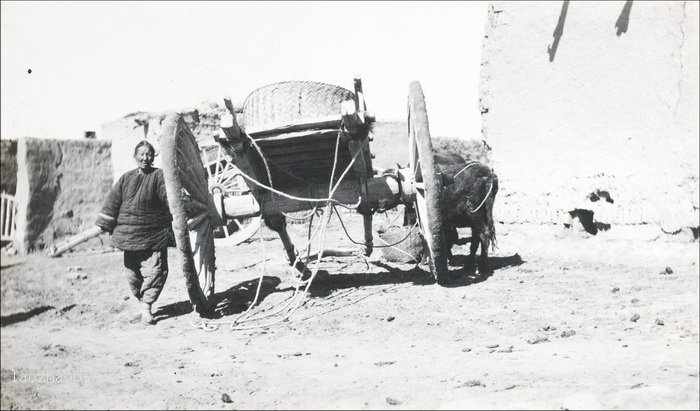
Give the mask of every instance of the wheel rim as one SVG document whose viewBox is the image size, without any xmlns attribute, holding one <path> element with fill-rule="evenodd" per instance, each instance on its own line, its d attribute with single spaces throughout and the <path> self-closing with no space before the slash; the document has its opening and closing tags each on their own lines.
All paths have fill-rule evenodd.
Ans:
<svg viewBox="0 0 700 411">
<path fill-rule="evenodd" d="M 161 153 L 163 157 L 163 171 L 170 210 L 173 217 L 173 227 L 177 247 L 180 254 L 180 260 L 190 300 L 195 310 L 206 313 L 210 308 L 210 298 L 214 292 L 215 266 L 215 255 L 213 229 L 221 221 L 211 196 L 207 189 L 207 179 L 197 143 L 182 117 L 172 112 L 164 118 L 160 141 Z"/>
<path fill-rule="evenodd" d="M 200 287 L 205 297 L 209 300 L 214 294 L 215 289 L 214 254 L 214 245 L 213 230 L 209 221 L 205 220 L 193 230 L 189 230 L 190 243 L 192 246 L 192 253 L 195 264 L 195 268 Z"/>
<path fill-rule="evenodd" d="M 437 282 L 441 282 L 447 272 L 447 262 L 440 201 L 441 183 L 434 160 L 431 140 L 429 131 L 425 101 L 420 83 L 412 82 L 410 88 L 408 105 L 409 168 L 413 172 L 415 192 L 414 205 L 418 222 L 424 241 L 424 245 L 428 255 L 430 269 Z"/>
</svg>

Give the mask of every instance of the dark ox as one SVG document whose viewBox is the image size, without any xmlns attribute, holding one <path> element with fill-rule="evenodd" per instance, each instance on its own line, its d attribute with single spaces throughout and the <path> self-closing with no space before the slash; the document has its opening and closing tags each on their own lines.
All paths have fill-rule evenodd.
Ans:
<svg viewBox="0 0 700 411">
<path fill-rule="evenodd" d="M 467 161 L 458 154 L 435 154 L 435 159 L 440 170 L 443 175 L 444 184 L 442 196 L 442 216 L 445 233 L 447 254 L 450 261 L 452 261 L 451 247 L 459 241 L 457 227 L 469 227 L 472 231 L 469 260 L 474 263 L 476 256 L 476 252 L 480 245 L 481 250 L 478 262 L 478 268 L 480 273 L 490 272 L 490 268 L 487 263 L 489 247 L 495 248 L 496 236 L 492 213 L 494 201 L 498 190 L 498 179 L 495 173 L 487 166 L 477 161 Z"/>
</svg>

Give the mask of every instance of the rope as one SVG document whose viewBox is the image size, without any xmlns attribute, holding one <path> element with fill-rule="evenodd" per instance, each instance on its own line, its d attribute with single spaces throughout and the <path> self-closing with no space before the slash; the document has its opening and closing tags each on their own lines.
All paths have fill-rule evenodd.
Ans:
<svg viewBox="0 0 700 411">
<path fill-rule="evenodd" d="M 342 131 L 339 131 L 337 135 L 337 136 L 334 153 L 334 166 L 333 166 L 329 182 L 329 194 L 331 191 L 333 186 L 333 182 L 338 156 L 338 152 L 340 141 L 340 139 Z"/>
<path fill-rule="evenodd" d="M 329 198 L 307 198 L 295 196 L 282 192 L 260 182 L 242 171 L 240 173 L 245 179 L 262 188 L 279 195 L 296 201 L 316 203 L 329 202 L 339 205 L 344 206 L 341 202 L 332 198 L 332 193 L 329 193 Z M 347 174 L 349 172 L 361 151 L 361 148 L 353 157 L 336 184 L 333 189 L 333 193 L 336 191 L 339 185 Z M 351 208 L 357 208 L 361 202 L 361 198 L 357 204 Z M 365 139 L 363 146 L 367 143 L 368 139 Z M 337 164 L 334 162 L 334 169 Z"/>
<path fill-rule="evenodd" d="M 313 222 L 313 217 L 316 215 L 314 214 L 313 213 L 309 221 L 309 225 L 307 235 L 307 241 L 311 241 L 312 235 L 311 230 L 312 232 Z M 306 247 L 307 251 L 307 261 L 309 260 L 310 252 L 310 247 Z M 316 211 L 317 207 L 313 210 Z M 295 265 L 296 263 L 296 258 L 295 260 Z M 303 276 L 299 277 L 302 278 Z M 298 255 L 297 258 L 298 260 Z"/>
<path fill-rule="evenodd" d="M 388 244 L 385 246 L 374 246 L 377 247 L 389 247 L 397 251 L 406 255 L 414 261 L 414 262 L 419 263 L 412 255 L 401 249 L 394 246 L 399 243 L 397 243 L 393 245 L 387 245 L 389 244 L 379 236 L 377 236 L 380 240 L 386 244 Z M 411 234 L 410 230 L 409 232 L 409 236 Z M 401 241 L 404 241 L 407 237 L 408 239 L 408 236 L 403 240 Z"/>
<path fill-rule="evenodd" d="M 288 298 L 285 304 L 273 311 L 260 315 L 256 317 L 248 318 L 252 309 L 258 302 L 262 281 L 264 277 L 264 264 L 261 268 L 261 273 L 259 278 L 255 296 L 253 300 L 246 311 L 237 316 L 234 320 L 224 321 L 217 321 L 215 322 L 204 320 L 198 325 L 190 323 L 194 328 L 200 328 L 206 331 L 217 331 L 221 325 L 229 324 L 232 330 L 245 330 L 259 328 L 265 328 L 280 322 L 276 321 L 275 323 L 252 326 L 236 326 L 240 323 L 259 321 L 263 319 L 277 315 L 285 311 L 295 299 L 299 294 L 300 286 L 307 282 L 297 281 L 292 296 Z M 318 234 L 322 227 L 320 225 L 302 248 L 303 251 L 310 245 L 312 241 Z M 263 254 L 265 250 L 262 233 L 260 233 L 261 246 L 263 247 Z M 279 320 L 282 321 L 293 314 L 289 313 Z M 299 258 L 298 255 L 293 265 L 295 266 Z M 299 306 L 301 301 L 292 309 L 295 310 Z"/>
<path fill-rule="evenodd" d="M 382 241 L 387 245 L 373 245 L 374 248 L 387 248 L 395 246 L 407 240 L 411 235 L 411 231 L 409 229 L 409 233 L 401 240 L 393 244 L 389 244 L 382 239 Z M 347 237 L 352 243 L 360 245 L 365 245 L 365 243 L 355 241 L 349 234 L 346 228 L 340 215 L 336 209 L 336 214 Z M 410 227 L 411 230 L 417 226 L 419 222 L 415 222 L 413 226 Z M 398 227 L 397 225 L 393 227 Z"/>
<path fill-rule="evenodd" d="M 313 216 L 316 212 L 318 207 L 316 205 L 309 213 L 301 217 L 297 217 L 287 213 L 283 212 L 281 212 L 285 217 L 293 220 L 302 221 L 306 220 L 313 217 Z"/>
<path fill-rule="evenodd" d="M 377 213 L 380 214 L 384 215 L 385 218 L 388 222 L 388 226 L 392 226 L 396 224 L 394 224 L 398 219 L 398 218 L 402 217 L 402 214 L 398 213 L 397 212 L 396 216 L 391 219 L 391 221 L 389 221 L 390 219 L 387 215 L 387 210 L 377 210 Z"/>
<path fill-rule="evenodd" d="M 299 289 L 300 285 L 304 284 L 303 282 L 297 281 L 294 292 L 285 305 L 275 311 L 254 318 L 244 319 L 240 319 L 231 323 L 231 326 L 233 329 L 236 323 L 251 321 L 258 321 L 262 319 L 276 315 L 284 311 L 298 294 Z M 310 244 L 312 240 L 318 233 L 318 229 L 309 239 L 302 249 L 306 249 Z M 298 262 L 298 255 L 294 262 L 293 267 Z"/>
<path fill-rule="evenodd" d="M 270 187 L 274 186 L 273 185 L 271 177 L 271 174 L 267 161 L 260 148 L 255 141 L 256 140 L 252 138 L 248 139 L 250 140 L 252 144 L 255 148 L 258 154 L 263 161 L 264 166 L 266 170 Z M 273 206 L 275 204 L 275 200 L 274 196 L 271 196 Z"/>
<path fill-rule="evenodd" d="M 311 277 L 305 281 L 297 281 L 294 292 L 284 306 L 272 312 L 253 318 L 246 318 L 258 301 L 262 282 L 264 275 L 264 260 L 254 299 L 246 310 L 232 321 L 212 323 L 203 320 L 198 327 L 208 331 L 216 331 L 220 324 L 231 323 L 231 330 L 247 330 L 259 328 L 267 328 L 286 320 L 300 307 L 305 300 L 312 282 L 318 272 L 323 255 L 326 239 L 325 232 L 332 213 L 335 209 L 334 203 L 342 204 L 332 198 L 334 194 L 360 154 L 361 149 L 354 155 L 351 161 L 339 178 L 337 183 L 333 186 L 333 178 L 337 165 L 337 155 L 340 138 L 340 133 L 337 140 L 332 172 L 329 187 L 329 195 L 327 199 L 305 199 L 289 195 L 267 186 L 241 172 L 242 176 L 257 185 L 283 196 L 301 201 L 326 202 L 323 212 L 324 218 L 314 234 L 310 235 L 307 242 L 302 249 L 310 251 L 309 247 L 316 236 L 320 233 L 318 248 L 318 258 L 315 262 Z M 282 317 L 272 322 L 248 326 L 236 325 L 248 321 L 258 321 L 286 311 Z M 300 252 L 291 266 L 296 266 L 301 254 Z M 300 295 L 298 291 L 301 285 L 306 285 L 303 291 Z M 296 298 L 296 303 L 288 311 L 287 309 Z M 256 147 L 262 159 L 266 163 L 261 151 Z M 263 255 L 265 256 L 261 233 L 261 243 L 263 247 Z M 367 143 L 368 139 L 365 139 L 362 147 Z M 359 206 L 361 199 L 360 199 L 355 207 Z M 269 179 L 269 169 L 266 165 Z M 314 213 L 318 207 L 314 207 Z"/>
<path fill-rule="evenodd" d="M 315 262 L 311 277 L 304 282 L 306 286 L 296 305 L 291 309 L 281 318 L 270 323 L 248 327 L 234 327 L 232 323 L 232 330 L 244 330 L 258 328 L 264 328 L 269 327 L 285 320 L 291 316 L 301 305 L 308 293 L 308 290 L 319 269 L 325 247 L 325 241 L 326 239 L 325 232 L 332 213 L 332 197 L 335 192 L 354 163 L 361 150 L 358 150 L 350 163 L 341 175 L 336 185 L 332 187 L 323 213 L 325 218 L 313 236 L 309 240 L 302 250 L 306 250 L 315 236 L 320 232 L 322 233 L 320 239 L 317 253 L 319 257 Z M 283 311 L 295 297 L 297 288 L 295 288 L 295 292 L 283 309 L 278 311 Z M 337 164 L 337 155 L 333 163 L 332 175 L 334 175 Z M 299 259 L 300 253 L 296 258 L 292 266 L 295 266 Z M 336 144 L 336 152 L 340 139 L 338 138 Z M 368 139 L 363 142 L 363 146 L 367 143 Z M 297 284 L 303 283 L 299 281 Z"/>
<path fill-rule="evenodd" d="M 268 159 L 267 161 L 278 170 L 285 174 L 294 179 L 302 182 L 306 182 L 307 180 L 300 177 L 290 172 L 284 167 L 280 165 L 272 159 Z"/>
<path fill-rule="evenodd" d="M 219 326 L 229 323 L 232 330 L 244 330 L 258 328 L 264 328 L 275 324 L 269 324 L 246 327 L 236 325 L 247 322 L 259 321 L 263 319 L 277 315 L 285 311 L 299 294 L 298 294 L 300 287 L 304 282 L 297 281 L 292 296 L 288 298 L 285 304 L 273 311 L 252 318 L 248 318 L 252 308 L 257 304 L 259 297 L 259 293 L 264 275 L 264 267 L 263 265 L 258 282 L 258 286 L 256 290 L 256 295 L 246 311 L 238 316 L 233 321 L 219 321 L 214 324 L 207 321 L 202 321 L 202 324 L 197 328 L 202 328 L 206 331 L 213 331 L 218 330 Z M 318 233 L 320 228 L 320 225 L 301 250 L 306 249 L 311 243 Z M 263 238 L 261 233 L 261 246 L 264 248 Z M 298 262 L 298 255 L 293 264 L 293 267 Z M 292 315 L 290 314 L 280 320 L 282 321 Z"/>
<path fill-rule="evenodd" d="M 329 183 L 329 189 L 328 187 L 329 193 L 332 189 L 332 186 L 335 170 L 336 169 L 335 164 L 337 164 L 338 152 L 339 144 L 342 131 L 339 131 L 336 142 L 334 153 L 334 166 L 332 169 L 331 177 Z M 319 207 L 314 207 L 311 212 L 307 214 L 302 217 L 297 217 L 289 215 L 288 213 L 282 212 L 282 214 L 286 217 L 294 220 L 301 221 L 311 218 L 311 220 Z M 312 220 L 309 222 L 311 226 L 311 224 Z M 311 227 L 310 225 L 309 230 L 310 232 Z"/>
<path fill-rule="evenodd" d="M 246 310 L 246 311 L 241 314 L 232 321 L 235 323 L 242 318 L 247 315 L 250 311 L 257 303 L 259 296 L 261 288 L 262 283 L 264 278 L 265 266 L 266 250 L 262 234 L 262 230 L 259 230 L 259 234 L 260 242 L 263 253 L 263 259 L 261 267 L 259 281 L 256 289 L 256 293 L 252 302 Z"/>
<path fill-rule="evenodd" d="M 267 328 L 276 325 L 292 316 L 304 301 L 311 283 L 317 274 L 320 266 L 321 257 L 316 261 L 311 278 L 307 282 L 303 292 L 297 300 L 296 304 L 280 318 L 272 322 L 250 326 L 240 326 L 236 327 L 234 323 L 230 329 L 239 331 L 242 330 L 247 330 L 259 328 Z M 329 213 L 325 213 L 327 214 L 320 227 L 320 231 L 324 234 L 327 227 L 327 224 L 330 219 Z M 323 250 L 325 243 L 325 235 L 321 235 L 319 243 L 319 250 Z M 285 307 L 286 308 L 296 295 L 293 295 L 288 302 Z M 328 204 L 325 211 L 329 211 L 331 205 Z M 266 317 L 261 317 L 256 319 L 258 320 Z"/>
<path fill-rule="evenodd" d="M 358 150 L 350 163 L 341 175 L 338 181 L 329 193 L 329 198 L 323 211 L 324 217 L 321 224 L 315 233 L 314 238 L 320 230 L 321 234 L 317 253 L 319 257 L 315 262 L 311 277 L 305 282 L 306 286 L 296 305 L 290 310 L 280 319 L 274 322 L 263 325 L 259 325 L 251 328 L 266 327 L 274 325 L 289 318 L 301 305 L 308 293 L 308 290 L 319 269 L 325 247 L 325 242 L 326 238 L 325 233 L 332 214 L 332 199 L 333 195 L 354 163 L 361 150 Z M 337 156 L 335 156 L 332 172 L 333 177 L 337 164 Z M 313 239 L 311 237 L 304 248 L 305 251 Z M 336 142 L 336 154 L 340 139 L 340 134 Z M 247 329 L 252 329 L 248 327 L 237 327 L 236 330 Z M 300 254 L 295 259 L 293 266 L 298 262 Z M 361 148 L 367 143 L 368 139 L 365 139 Z"/>
<path fill-rule="evenodd" d="M 247 310 L 234 319 L 231 323 L 234 324 L 247 314 L 256 304 L 259 297 L 262 281 L 264 276 L 266 257 L 266 251 L 262 234 L 262 230 L 259 230 L 259 234 L 260 242 L 262 249 L 263 255 L 260 278 L 259 277 L 258 285 L 256 289 L 256 293 L 252 302 L 247 309 Z M 212 324 L 208 321 L 202 320 L 199 325 L 194 324 L 191 320 L 190 325 L 196 328 L 202 328 L 204 331 L 211 332 L 218 330 L 222 322 L 217 322 L 216 324 Z"/>
</svg>

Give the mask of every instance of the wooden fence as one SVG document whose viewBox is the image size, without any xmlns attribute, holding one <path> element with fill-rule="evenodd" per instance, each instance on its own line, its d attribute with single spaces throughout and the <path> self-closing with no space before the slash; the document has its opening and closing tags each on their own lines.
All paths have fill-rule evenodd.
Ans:
<svg viewBox="0 0 700 411">
<path fill-rule="evenodd" d="M 3 191 L 0 195 L 1 199 L 0 218 L 2 232 L 1 233 L 1 240 L 3 243 L 7 241 L 12 241 L 12 240 L 16 226 L 16 220 L 17 208 L 14 195 L 11 195 Z"/>
</svg>

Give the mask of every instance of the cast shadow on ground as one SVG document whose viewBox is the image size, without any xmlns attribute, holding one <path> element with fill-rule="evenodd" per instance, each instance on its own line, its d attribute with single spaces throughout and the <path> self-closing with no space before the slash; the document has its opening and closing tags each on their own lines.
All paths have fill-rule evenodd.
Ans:
<svg viewBox="0 0 700 411">
<path fill-rule="evenodd" d="M 25 263 L 25 261 L 16 261 L 14 262 L 4 263 L 0 263 L 0 268 L 5 269 L 16 266 L 21 265 Z"/>
<path fill-rule="evenodd" d="M 309 289 L 309 296 L 313 298 L 323 298 L 331 295 L 335 290 L 375 285 L 394 284 L 411 282 L 416 285 L 427 285 L 435 283 L 430 273 L 416 266 L 408 270 L 402 270 L 380 262 L 372 263 L 387 271 L 376 273 L 368 273 L 364 272 L 331 274 L 325 270 L 318 271 Z M 238 314 L 244 312 L 255 298 L 258 283 L 258 279 L 253 279 L 238 284 L 225 291 L 216 293 L 212 300 L 213 312 L 205 316 L 214 319 Z M 154 314 L 155 320 L 159 321 L 192 313 L 192 306 L 188 300 L 161 306 Z M 294 287 L 277 288 L 281 282 L 280 278 L 272 276 L 264 276 L 257 302 L 258 305 L 267 297 L 273 293 L 294 291 Z"/>
<path fill-rule="evenodd" d="M 246 310 L 255 297 L 258 284 L 258 279 L 255 279 L 242 282 L 224 291 L 214 294 L 211 301 L 214 308 L 212 312 L 205 317 L 214 319 L 241 313 Z M 156 321 L 160 321 L 170 318 L 188 314 L 192 312 L 192 307 L 190 302 L 187 300 L 160 307 L 154 314 Z M 260 290 L 257 303 L 261 302 L 272 293 L 290 291 L 291 287 L 284 289 L 276 289 L 281 282 L 278 277 L 268 276 L 264 276 Z"/>
<path fill-rule="evenodd" d="M 50 310 L 56 308 L 52 306 L 42 306 L 33 309 L 29 311 L 18 313 L 0 317 L 0 326 L 3 327 L 16 323 L 25 321 L 35 316 L 43 313 Z"/>
<path fill-rule="evenodd" d="M 440 283 L 441 285 L 448 288 L 467 286 L 485 281 L 493 275 L 495 271 L 510 267 L 520 266 L 525 262 L 518 253 L 511 256 L 495 256 L 489 257 L 488 261 L 489 269 L 478 273 L 473 260 L 467 255 L 455 255 L 453 258 L 453 265 L 457 267 L 450 267 L 449 273 L 446 279 Z"/>
<path fill-rule="evenodd" d="M 368 273 L 364 272 L 354 273 L 330 274 L 324 271 L 319 271 L 310 288 L 309 295 L 313 297 L 326 297 L 339 289 L 356 288 L 366 286 L 384 285 L 406 283 L 410 283 L 420 286 L 435 284 L 433 276 L 426 267 L 416 265 L 406 270 L 378 261 L 373 261 L 372 264 L 385 270 L 377 273 Z M 478 275 L 474 266 L 470 264 L 468 256 L 456 255 L 453 261 L 458 265 L 449 269 L 449 273 L 446 280 L 440 284 L 446 287 L 457 287 L 466 286 L 484 281 L 492 275 L 493 271 L 501 269 L 520 265 L 524 262 L 517 252 L 514 256 L 490 257 L 489 262 L 492 271 Z"/>
<path fill-rule="evenodd" d="M 385 270 L 373 273 L 362 272 L 330 274 L 326 269 L 318 271 L 309 289 L 309 297 L 316 298 L 326 298 L 338 290 L 369 286 L 411 283 L 418 286 L 423 286 L 436 284 L 432 274 L 428 271 L 426 266 L 415 265 L 405 270 L 377 260 L 370 263 Z M 212 300 L 214 311 L 206 317 L 214 319 L 238 314 L 244 312 L 255 298 L 259 279 L 253 279 L 238 284 L 225 291 L 216 293 Z M 487 280 L 494 272 L 476 274 L 475 269 L 468 261 L 468 256 L 455 255 L 454 261 L 458 264 L 468 263 L 462 267 L 451 267 L 447 278 L 441 285 L 445 287 L 460 287 L 478 283 Z M 160 307 L 154 315 L 157 321 L 192 313 L 190 301 L 182 301 Z M 272 276 L 264 276 L 260 289 L 257 304 L 273 293 L 293 291 L 294 287 L 277 288 L 281 282 L 280 278 Z M 516 254 L 511 256 L 501 257 L 493 257 L 489 258 L 491 269 L 496 270 L 520 265 L 525 262 Z"/>
<path fill-rule="evenodd" d="M 374 261 L 370 263 L 387 271 L 376 273 L 359 272 L 351 273 L 337 273 L 331 274 L 326 271 L 320 270 L 313 281 L 309 290 L 310 297 L 324 298 L 341 289 L 356 288 L 367 286 L 386 285 L 393 284 L 410 283 L 421 286 L 433 284 L 435 282 L 430 272 L 416 265 L 406 270 L 378 261 Z"/>
</svg>

